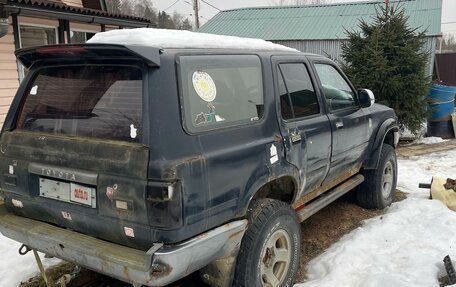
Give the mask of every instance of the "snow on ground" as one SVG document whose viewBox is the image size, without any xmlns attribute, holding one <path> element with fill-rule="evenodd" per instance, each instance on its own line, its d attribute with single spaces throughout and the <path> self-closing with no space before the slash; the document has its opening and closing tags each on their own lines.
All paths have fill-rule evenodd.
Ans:
<svg viewBox="0 0 456 287">
<path fill-rule="evenodd" d="M 415 144 L 434 144 L 441 143 L 449 141 L 450 140 L 445 140 L 439 137 L 423 137 L 418 139 L 413 142 Z"/>
<path fill-rule="evenodd" d="M 18 250 L 21 244 L 5 237 L 0 234 L 0 286 L 5 287 L 17 287 L 21 281 L 26 281 L 27 279 L 39 274 L 39 271 L 32 251 L 23 256 L 18 254 Z M 61 260 L 43 258 L 44 256 L 40 253 L 43 264 L 46 268 L 57 263 Z"/>
<path fill-rule="evenodd" d="M 369 287 L 392 286 L 398 287 L 405 286 L 422 287 L 439 286 L 438 277 L 445 274 L 442 259 L 448 254 L 456 260 L 456 213 L 450 210 L 440 202 L 427 199 L 430 191 L 418 189 L 418 183 L 423 182 L 429 183 L 433 175 L 456 178 L 456 150 L 415 157 L 405 160 L 399 160 L 399 176 L 398 189 L 412 194 L 405 200 L 394 204 L 387 210 L 386 214 L 366 221 L 364 225 L 345 236 L 321 255 L 310 262 L 308 269 L 308 281 L 294 287 L 332 286 L 347 287 L 365 286 Z"/>
<path fill-rule="evenodd" d="M 282 51 L 297 52 L 297 50 L 260 39 L 244 38 L 239 37 L 218 35 L 179 30 L 175 30 L 148 28 L 137 28 L 135 29 L 129 29 L 113 30 L 95 34 L 87 43 L 93 43 L 142 45 L 160 48 L 200 48 L 209 49 L 214 48 L 237 49 L 277 50 Z"/>
</svg>

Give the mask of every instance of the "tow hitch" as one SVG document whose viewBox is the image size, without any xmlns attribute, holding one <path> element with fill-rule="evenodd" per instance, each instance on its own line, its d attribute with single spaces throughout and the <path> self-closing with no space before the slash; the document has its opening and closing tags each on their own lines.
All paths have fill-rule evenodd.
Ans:
<svg viewBox="0 0 456 287">
<path fill-rule="evenodd" d="M 48 279 L 45 273 L 44 267 L 37 251 L 24 244 L 22 244 L 18 251 L 20 255 L 26 255 L 28 252 L 33 251 L 34 256 L 39 269 L 42 277 L 45 282 L 46 286 L 50 286 L 49 283 Z"/>
</svg>

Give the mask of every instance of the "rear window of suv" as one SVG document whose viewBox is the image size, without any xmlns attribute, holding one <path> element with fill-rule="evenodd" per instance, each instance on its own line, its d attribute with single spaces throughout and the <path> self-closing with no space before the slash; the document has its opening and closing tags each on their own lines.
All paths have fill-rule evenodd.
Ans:
<svg viewBox="0 0 456 287">
<path fill-rule="evenodd" d="M 128 66 L 112 66 L 85 65 L 81 66 L 67 66 L 49 67 L 38 70 L 26 93 L 21 112 L 18 119 L 17 129 L 53 134 L 88 137 L 133 142 L 140 142 L 142 134 L 142 97 L 143 93 L 142 80 L 142 72 L 139 68 Z"/>
<path fill-rule="evenodd" d="M 262 117 L 264 101 L 261 63 L 259 57 L 254 55 L 198 55 L 196 56 L 183 56 L 179 58 L 182 91 L 183 95 L 185 122 L 186 128 L 193 133 L 231 126 L 256 122 Z"/>
</svg>

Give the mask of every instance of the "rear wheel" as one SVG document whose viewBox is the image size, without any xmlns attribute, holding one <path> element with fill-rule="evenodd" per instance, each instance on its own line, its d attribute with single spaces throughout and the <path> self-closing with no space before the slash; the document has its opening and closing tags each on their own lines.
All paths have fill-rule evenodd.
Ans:
<svg viewBox="0 0 456 287">
<path fill-rule="evenodd" d="M 376 209 L 382 209 L 390 205 L 394 199 L 397 181 L 397 161 L 395 151 L 391 145 L 383 144 L 377 169 L 373 170 L 367 170 L 364 172 L 365 180 L 357 190 L 357 201 L 359 205 L 365 208 Z"/>
<path fill-rule="evenodd" d="M 299 263 L 300 253 L 301 232 L 299 223 L 295 213 L 288 204 L 276 200 L 266 199 L 260 199 L 253 203 L 248 215 L 249 225 L 242 241 L 237 261 L 233 286 L 260 287 L 268 287 L 291 286 L 292 287 Z"/>
</svg>

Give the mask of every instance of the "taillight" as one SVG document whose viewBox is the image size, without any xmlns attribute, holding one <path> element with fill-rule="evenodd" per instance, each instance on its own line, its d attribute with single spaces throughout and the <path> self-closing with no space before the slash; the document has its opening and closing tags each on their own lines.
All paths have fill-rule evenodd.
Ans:
<svg viewBox="0 0 456 287">
<path fill-rule="evenodd" d="M 87 51 L 88 50 L 83 47 L 79 46 L 51 46 L 47 47 L 41 47 L 36 49 L 37 53 L 44 54 L 64 53 L 82 53 Z"/>
<path fill-rule="evenodd" d="M 180 181 L 177 181 L 172 183 L 168 182 L 148 182 L 147 195 L 146 199 L 148 211 L 149 223 L 152 226 L 167 229 L 173 229 L 182 226 L 182 189 Z"/>
</svg>

